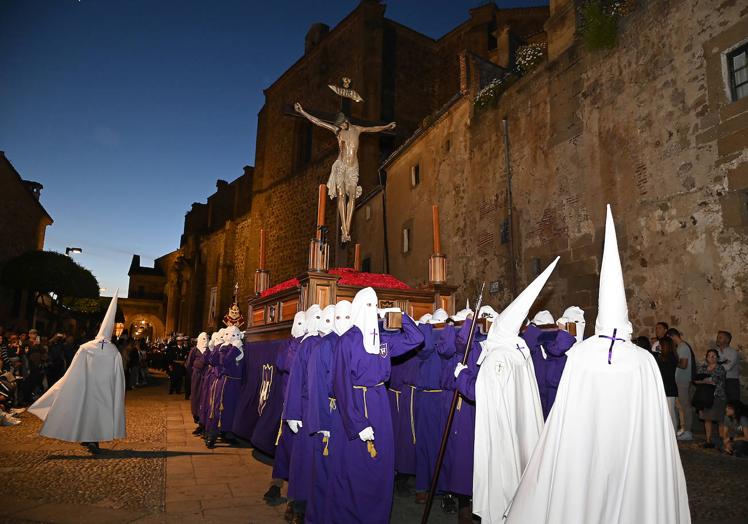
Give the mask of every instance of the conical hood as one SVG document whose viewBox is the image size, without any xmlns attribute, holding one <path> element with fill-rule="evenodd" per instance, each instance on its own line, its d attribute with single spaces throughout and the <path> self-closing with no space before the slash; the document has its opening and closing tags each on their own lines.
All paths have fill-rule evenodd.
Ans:
<svg viewBox="0 0 748 524">
<path fill-rule="evenodd" d="M 537 298 L 557 264 L 559 257 L 555 257 L 557 258 L 510 304 L 506 307 L 498 317 L 492 324 L 488 336 L 489 339 L 496 339 L 506 337 L 517 337 L 521 327 L 525 321 L 531 307 Z"/>
<path fill-rule="evenodd" d="M 607 209 L 604 249 L 600 274 L 598 308 L 598 314 L 595 327 L 595 334 L 611 336 L 615 329 L 617 337 L 629 340 L 633 330 L 629 319 L 622 272 L 615 228 L 609 203 Z"/>
<path fill-rule="evenodd" d="M 115 320 L 117 308 L 118 292 L 118 288 L 112 298 L 110 304 L 102 322 L 98 333 L 95 340 L 99 341 L 102 340 L 110 340 L 114 329 Z"/>
</svg>

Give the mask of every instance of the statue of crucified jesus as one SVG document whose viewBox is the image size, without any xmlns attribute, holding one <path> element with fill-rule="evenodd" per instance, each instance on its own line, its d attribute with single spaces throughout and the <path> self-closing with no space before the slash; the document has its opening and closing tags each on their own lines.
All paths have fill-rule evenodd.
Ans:
<svg viewBox="0 0 748 524">
<path fill-rule="evenodd" d="M 333 124 L 321 120 L 304 111 L 301 104 L 297 102 L 293 106 L 297 112 L 314 124 L 331 131 L 336 135 L 339 147 L 339 154 L 332 166 L 330 176 L 327 183 L 329 198 L 338 198 L 338 210 L 341 222 L 341 241 L 345 243 L 351 240 L 350 229 L 356 198 L 361 196 L 362 188 L 358 185 L 359 173 L 359 165 L 357 154 L 359 147 L 359 134 L 364 133 L 375 133 L 393 129 L 397 126 L 395 122 L 380 126 L 363 127 L 351 124 L 348 118 L 343 113 L 339 113 Z"/>
</svg>

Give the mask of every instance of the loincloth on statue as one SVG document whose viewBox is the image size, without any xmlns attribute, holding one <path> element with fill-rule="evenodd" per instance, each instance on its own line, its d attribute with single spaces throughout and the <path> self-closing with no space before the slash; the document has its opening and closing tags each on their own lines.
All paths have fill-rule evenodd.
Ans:
<svg viewBox="0 0 748 524">
<path fill-rule="evenodd" d="M 355 198 L 359 198 L 362 193 L 362 188 L 358 184 L 359 173 L 357 167 L 348 166 L 339 159 L 336 159 L 332 166 L 330 176 L 327 183 L 328 194 L 331 199 L 337 197 L 340 192 L 350 196 L 355 194 Z"/>
</svg>

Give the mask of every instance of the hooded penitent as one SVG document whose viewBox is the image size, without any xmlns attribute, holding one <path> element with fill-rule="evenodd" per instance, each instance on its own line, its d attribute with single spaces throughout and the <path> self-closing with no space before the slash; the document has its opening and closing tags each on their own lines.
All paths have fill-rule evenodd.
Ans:
<svg viewBox="0 0 748 524">
<path fill-rule="evenodd" d="M 324 336 L 330 333 L 334 330 L 335 314 L 335 305 L 330 304 L 323 309 L 320 324 L 318 329 L 320 336 Z"/>
<path fill-rule="evenodd" d="M 363 337 L 363 345 L 366 352 L 370 354 L 380 354 L 380 338 L 377 309 L 378 299 L 375 291 L 371 288 L 364 288 L 357 293 L 352 303 L 351 314 L 353 321 L 353 325 L 359 328 Z"/>
<path fill-rule="evenodd" d="M 352 316 L 352 303 L 346 300 L 342 300 L 335 305 L 335 313 L 334 330 L 339 336 L 344 334 L 353 325 Z"/>
<path fill-rule="evenodd" d="M 306 333 L 304 336 L 304 340 L 310 337 L 319 335 L 319 328 L 322 317 L 322 311 L 319 305 L 315 304 L 310 306 L 305 313 L 305 323 Z"/>
<path fill-rule="evenodd" d="M 531 321 L 531 323 L 537 326 L 550 325 L 554 325 L 555 321 L 552 314 L 548 310 L 544 310 L 538 312 Z"/>
<path fill-rule="evenodd" d="M 300 311 L 295 314 L 291 331 L 291 337 L 296 338 L 303 337 L 306 332 L 306 317 L 305 312 Z"/>
<path fill-rule="evenodd" d="M 501 522 L 506 508 L 520 480 L 523 470 L 529 461 L 543 426 L 543 415 L 530 351 L 518 333 L 527 316 L 530 309 L 558 262 L 558 257 L 495 319 L 484 342 L 479 360 L 480 368 L 475 385 L 476 401 L 476 415 L 473 490 L 473 512 L 482 518 L 482 522 L 491 524 Z"/>
<path fill-rule="evenodd" d="M 80 346 L 65 375 L 27 410 L 44 421 L 40 434 L 47 437 L 73 442 L 97 442 L 125 438 L 125 420 L 124 403 L 125 389 L 123 363 L 120 354 L 111 341 L 117 307 L 117 292 L 115 292 L 97 335 L 94 339 Z"/>
<path fill-rule="evenodd" d="M 224 344 L 233 346 L 239 350 L 239 354 L 236 358 L 237 362 L 244 358 L 243 343 L 244 333 L 235 325 L 227 327 L 224 336 Z"/>
<path fill-rule="evenodd" d="M 557 321 L 558 324 L 566 325 L 566 330 L 569 331 L 569 327 L 568 324 L 575 324 L 576 332 L 575 337 L 578 343 L 584 340 L 584 334 L 586 323 L 583 310 L 577 306 L 571 306 L 565 310 L 562 316 Z"/>
<path fill-rule="evenodd" d="M 508 523 L 568 523 L 589 524 L 601 522 L 677 524 L 690 522 L 686 484 L 661 378 L 656 362 L 649 353 L 630 342 L 631 326 L 629 321 L 614 223 L 608 206 L 603 259 L 600 274 L 599 308 L 595 335 L 576 345 L 569 353 L 554 405 L 540 440 L 508 512 Z"/>
<path fill-rule="evenodd" d="M 202 332 L 198 335 L 197 340 L 196 347 L 200 353 L 204 353 L 208 346 L 208 337 L 206 332 Z"/>
<path fill-rule="evenodd" d="M 438 324 L 446 322 L 449 317 L 448 313 L 443 309 L 439 308 L 433 313 L 427 323 L 434 324 Z"/>
</svg>

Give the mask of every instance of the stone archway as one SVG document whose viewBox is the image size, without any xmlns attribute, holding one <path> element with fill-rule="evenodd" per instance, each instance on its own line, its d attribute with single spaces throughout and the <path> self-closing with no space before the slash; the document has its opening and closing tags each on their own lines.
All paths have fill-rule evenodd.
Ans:
<svg viewBox="0 0 748 524">
<path fill-rule="evenodd" d="M 125 314 L 125 327 L 133 338 L 144 338 L 148 337 L 152 340 L 165 337 L 165 330 L 162 320 L 152 314 L 144 313 L 136 313 L 129 315 Z M 143 331 L 138 333 L 138 328 Z"/>
</svg>

